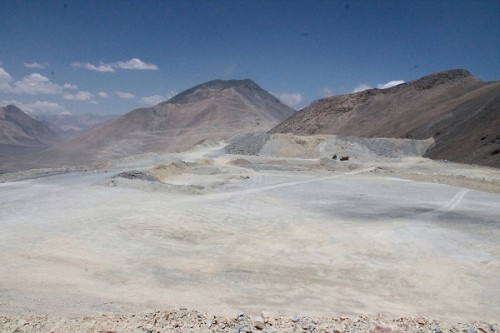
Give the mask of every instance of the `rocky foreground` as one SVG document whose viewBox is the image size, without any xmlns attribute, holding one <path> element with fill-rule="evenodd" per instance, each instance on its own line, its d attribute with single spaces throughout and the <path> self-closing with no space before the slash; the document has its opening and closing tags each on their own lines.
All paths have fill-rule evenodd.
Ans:
<svg viewBox="0 0 500 333">
<path fill-rule="evenodd" d="M 392 333 L 399 332 L 430 332 L 435 333 L 444 332 L 489 333 L 500 331 L 499 323 L 476 322 L 458 323 L 447 323 L 424 317 L 388 318 L 380 315 L 375 317 L 362 316 L 358 317 L 310 317 L 304 316 L 284 317 L 274 317 L 265 312 L 256 317 L 250 317 L 240 312 L 231 317 L 216 316 L 182 308 L 177 310 L 158 310 L 151 312 L 124 314 L 103 314 L 93 317 L 65 318 L 45 316 L 18 316 L 12 317 L 0 316 L 0 332 L 54 332 L 93 332 L 104 333 L 137 332 L 157 333 L 162 332 L 228 332 L 235 333 L 258 332 L 329 332 L 333 333 L 352 332 Z"/>
</svg>

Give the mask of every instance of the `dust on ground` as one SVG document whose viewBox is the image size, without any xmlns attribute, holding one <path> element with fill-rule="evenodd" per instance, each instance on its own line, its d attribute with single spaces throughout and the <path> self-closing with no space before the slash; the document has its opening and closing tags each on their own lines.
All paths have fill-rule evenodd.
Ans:
<svg viewBox="0 0 500 333">
<path fill-rule="evenodd" d="M 497 330 L 499 295 L 500 205 L 498 185 L 500 174 L 496 169 L 433 161 L 417 156 L 382 157 L 372 160 L 360 156 L 341 162 L 329 156 L 293 157 L 286 154 L 250 155 L 230 155 L 223 151 L 223 144 L 207 144 L 182 153 L 130 158 L 92 170 L 78 170 L 35 179 L 24 173 L 20 181 L 0 183 L 0 315 L 0 324 L 8 329 L 49 331 L 55 325 L 66 330 L 107 330 L 126 331 L 135 324 L 145 331 L 152 329 L 201 332 L 205 330 L 228 331 L 260 330 L 252 320 L 240 325 L 238 317 L 231 317 L 239 308 L 252 317 L 264 310 L 273 313 L 274 324 L 264 323 L 267 331 L 320 330 L 340 331 L 333 323 L 346 321 L 345 331 L 403 332 L 416 331 Z M 175 315 L 168 311 L 138 314 L 148 308 L 172 309 L 181 305 L 201 312 L 180 311 Z M 183 172 L 169 172 L 171 164 Z M 154 171 L 169 171 L 155 176 Z"/>
</svg>

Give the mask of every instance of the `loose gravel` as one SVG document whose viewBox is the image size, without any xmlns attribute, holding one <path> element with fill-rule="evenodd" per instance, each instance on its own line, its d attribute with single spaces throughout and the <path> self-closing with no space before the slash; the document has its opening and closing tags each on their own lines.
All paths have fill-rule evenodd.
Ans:
<svg viewBox="0 0 500 333">
<path fill-rule="evenodd" d="M 263 132 L 257 133 L 248 133 L 237 136 L 231 140 L 228 145 L 224 148 L 225 152 L 230 154 L 249 155 L 258 155 L 263 146 L 264 146 L 271 136 L 269 133 Z"/>
<path fill-rule="evenodd" d="M 499 324 L 490 322 L 448 323 L 429 318 L 417 317 L 388 318 L 381 315 L 373 317 L 364 316 L 354 317 L 337 316 L 327 317 L 312 317 L 296 315 L 291 317 L 277 317 L 269 314 L 264 311 L 258 316 L 252 316 L 239 312 L 229 317 L 213 315 L 181 308 L 174 310 L 155 310 L 150 312 L 121 314 L 106 313 L 89 317 L 67 318 L 44 316 L 20 316 L 12 317 L 0 316 L 0 332 L 22 333 L 27 332 L 51 333 L 66 332 L 89 332 L 110 333 L 133 332 L 158 333 L 163 332 L 194 332 L 198 333 L 221 332 L 239 333 L 260 332 L 272 333 L 283 332 L 309 332 L 336 333 L 351 332 L 358 333 L 363 332 L 380 333 L 425 332 L 434 333 L 443 332 L 490 333 L 497 332 L 500 328 Z"/>
</svg>

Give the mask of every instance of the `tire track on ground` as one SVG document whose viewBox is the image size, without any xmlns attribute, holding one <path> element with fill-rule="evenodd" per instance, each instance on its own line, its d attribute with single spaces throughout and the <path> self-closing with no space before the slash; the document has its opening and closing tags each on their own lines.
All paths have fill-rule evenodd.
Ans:
<svg viewBox="0 0 500 333">
<path fill-rule="evenodd" d="M 462 189 L 464 190 L 459 191 L 453 198 L 444 205 L 438 209 L 437 210 L 437 211 L 448 212 L 454 210 L 461 202 L 465 196 L 469 191 L 468 189 Z"/>
</svg>

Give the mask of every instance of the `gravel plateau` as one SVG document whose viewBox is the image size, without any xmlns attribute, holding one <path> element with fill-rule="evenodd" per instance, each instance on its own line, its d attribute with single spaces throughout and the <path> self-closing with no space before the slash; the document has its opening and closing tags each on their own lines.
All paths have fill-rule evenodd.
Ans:
<svg viewBox="0 0 500 333">
<path fill-rule="evenodd" d="M 422 156 L 433 140 L 383 139 L 364 139 L 323 135 L 260 134 L 238 137 L 229 144 L 207 141 L 187 151 L 176 153 L 150 153 L 91 167 L 46 169 L 0 174 L 0 332 L 85 332 L 108 333 L 137 332 L 374 332 L 490 333 L 499 331 L 500 217 L 500 170 L 492 168 L 430 160 Z"/>
</svg>

